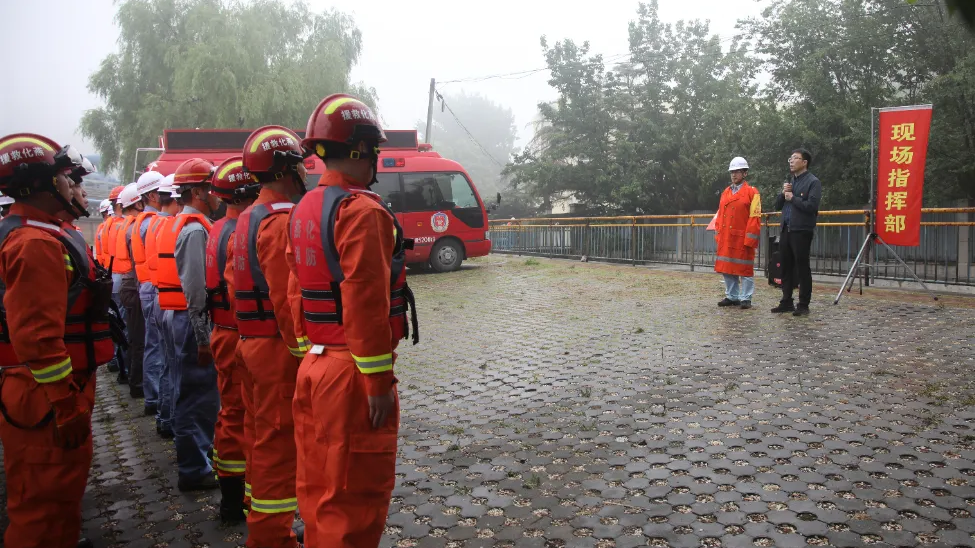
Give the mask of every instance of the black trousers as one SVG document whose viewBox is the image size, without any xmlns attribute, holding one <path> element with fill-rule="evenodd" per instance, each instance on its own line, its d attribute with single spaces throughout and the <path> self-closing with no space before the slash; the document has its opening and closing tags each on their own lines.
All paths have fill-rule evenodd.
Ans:
<svg viewBox="0 0 975 548">
<path fill-rule="evenodd" d="M 124 277 L 119 291 L 121 304 L 126 308 L 126 321 L 129 346 L 126 355 L 128 362 L 128 375 L 130 391 L 133 396 L 143 393 L 143 360 L 145 344 L 145 325 L 138 288 L 138 281 L 133 277 Z"/>
<path fill-rule="evenodd" d="M 782 267 L 782 289 L 783 293 L 782 302 L 792 303 L 794 290 L 798 285 L 799 293 L 799 305 L 808 307 L 812 293 L 812 279 L 810 261 L 811 246 L 814 234 L 812 231 L 794 231 L 782 230 L 779 247 Z"/>
</svg>

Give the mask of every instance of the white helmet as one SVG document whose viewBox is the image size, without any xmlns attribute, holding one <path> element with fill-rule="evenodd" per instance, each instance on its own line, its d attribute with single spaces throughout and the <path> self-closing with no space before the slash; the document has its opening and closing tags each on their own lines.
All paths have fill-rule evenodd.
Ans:
<svg viewBox="0 0 975 548">
<path fill-rule="evenodd" d="M 15 201 L 12 197 L 6 195 L 0 194 L 0 207 L 5 206 L 11 205 L 16 202 Z"/>
<path fill-rule="evenodd" d="M 141 195 L 139 192 L 138 183 L 128 183 L 120 193 L 118 199 L 119 205 L 124 209 L 132 206 L 141 200 Z"/>
<path fill-rule="evenodd" d="M 742 157 L 736 157 L 731 160 L 729 167 L 729 172 L 743 169 L 747 170 L 749 167 L 747 161 Z"/>
<path fill-rule="evenodd" d="M 154 171 L 149 171 L 142 174 L 137 180 L 138 190 L 141 196 L 159 189 L 164 177 L 161 173 Z"/>
<path fill-rule="evenodd" d="M 99 213 L 107 213 L 112 211 L 112 205 L 110 199 L 105 199 L 100 202 L 98 209 Z"/>
<path fill-rule="evenodd" d="M 177 194 L 176 190 L 173 185 L 175 174 L 171 174 L 164 177 L 160 180 L 160 185 L 158 189 L 161 194 L 167 194 L 171 197 L 175 197 Z"/>
</svg>

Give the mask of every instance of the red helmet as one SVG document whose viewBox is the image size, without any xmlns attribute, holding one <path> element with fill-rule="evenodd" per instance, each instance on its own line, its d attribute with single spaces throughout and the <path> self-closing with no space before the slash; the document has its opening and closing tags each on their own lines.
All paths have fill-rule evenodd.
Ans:
<svg viewBox="0 0 975 548">
<path fill-rule="evenodd" d="M 117 201 L 122 190 L 126 187 L 121 185 L 113 188 L 110 193 L 109 198 L 110 201 L 115 202 Z"/>
<path fill-rule="evenodd" d="M 285 172 L 292 169 L 304 160 L 299 138 L 294 132 L 281 126 L 269 125 L 257 129 L 248 138 L 244 145 L 242 161 L 244 170 L 260 183 L 270 182 L 281 178 Z"/>
<path fill-rule="evenodd" d="M 55 157 L 61 149 L 59 145 L 50 139 L 36 134 L 28 133 L 19 133 L 6 136 L 0 139 L 0 188 L 24 185 L 45 176 L 53 175 L 56 171 L 56 161 Z"/>
<path fill-rule="evenodd" d="M 174 174 L 173 186 L 180 192 L 186 187 L 211 183 L 213 174 L 215 168 L 211 162 L 201 158 L 192 158 L 179 165 Z"/>
<path fill-rule="evenodd" d="M 241 156 L 236 156 L 227 159 L 216 168 L 211 189 L 211 193 L 229 203 L 237 203 L 241 201 L 256 198 L 259 191 L 259 187 L 244 170 Z"/>
<path fill-rule="evenodd" d="M 359 158 L 358 145 L 362 141 L 374 147 L 387 141 L 385 134 L 372 110 L 364 103 L 349 94 L 334 94 L 323 99 L 313 112 L 308 121 L 302 145 L 322 158 L 350 157 Z"/>
</svg>

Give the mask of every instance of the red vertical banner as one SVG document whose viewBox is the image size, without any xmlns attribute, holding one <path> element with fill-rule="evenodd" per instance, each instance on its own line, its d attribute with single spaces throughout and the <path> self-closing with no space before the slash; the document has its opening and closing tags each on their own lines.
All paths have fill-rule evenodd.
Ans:
<svg viewBox="0 0 975 548">
<path fill-rule="evenodd" d="M 906 246 L 919 246 L 924 172 L 932 112 L 930 105 L 880 109 L 879 122 L 878 171 L 876 217 L 876 231 L 882 240 L 891 245 Z"/>
</svg>

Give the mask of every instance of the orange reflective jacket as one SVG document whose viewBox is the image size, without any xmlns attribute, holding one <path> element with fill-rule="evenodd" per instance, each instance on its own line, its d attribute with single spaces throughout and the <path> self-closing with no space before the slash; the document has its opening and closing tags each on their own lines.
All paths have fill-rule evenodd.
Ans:
<svg viewBox="0 0 975 548">
<path fill-rule="evenodd" d="M 105 271 L 99 271 L 81 233 L 69 228 L 67 224 L 57 226 L 31 207 L 20 206 L 0 222 L 0 313 L 0 366 L 27 365 L 38 383 L 46 387 L 64 380 L 73 372 L 88 375 L 97 367 L 111 360 L 114 350 L 108 319 L 108 307 L 111 297 L 111 283 Z"/>
<path fill-rule="evenodd" d="M 326 172 L 315 189 L 306 194 L 293 213 L 289 233 L 291 237 L 289 263 L 298 282 L 290 291 L 300 291 L 301 321 L 310 344 L 348 348 L 360 372 L 370 380 L 367 388 L 370 395 L 386 394 L 391 387 L 395 347 L 408 333 L 406 316 L 407 308 L 413 305 L 412 293 L 406 283 L 405 268 L 405 248 L 412 243 L 404 239 L 394 216 L 376 194 L 355 187 L 339 173 Z M 414 344 L 418 341 L 414 316 Z"/>
<path fill-rule="evenodd" d="M 209 219 L 201 214 L 183 214 L 173 217 L 173 222 L 163 225 L 163 229 L 159 230 L 157 244 L 158 258 L 157 283 L 159 299 L 159 305 L 162 310 L 187 310 L 187 302 L 182 288 L 175 256 L 176 244 L 179 235 L 184 227 L 192 223 L 201 223 L 208 231 L 211 226 Z"/>
<path fill-rule="evenodd" d="M 730 186 L 723 192 L 715 221 L 717 249 L 715 260 L 715 271 L 725 274 L 750 277 L 754 275 L 754 263 L 756 250 L 759 245 L 761 230 L 761 201 L 759 191 L 745 182 L 742 182 L 737 192 L 733 193 Z"/>
<path fill-rule="evenodd" d="M 146 245 L 141 236 L 141 228 L 142 224 L 146 218 L 150 218 L 150 226 L 151 224 L 151 219 L 157 217 L 157 212 L 153 212 L 145 211 L 136 216 L 131 239 L 132 253 L 132 257 L 137 278 L 140 284 L 150 281 L 150 275 L 148 267 L 146 263 L 147 258 L 146 251 Z M 146 238 L 149 236 L 149 231 L 147 230 Z"/>
</svg>

